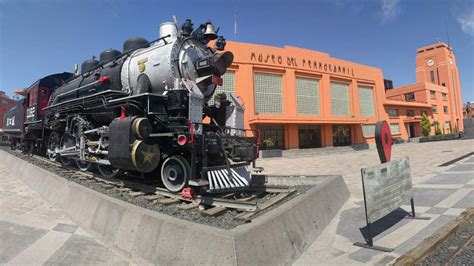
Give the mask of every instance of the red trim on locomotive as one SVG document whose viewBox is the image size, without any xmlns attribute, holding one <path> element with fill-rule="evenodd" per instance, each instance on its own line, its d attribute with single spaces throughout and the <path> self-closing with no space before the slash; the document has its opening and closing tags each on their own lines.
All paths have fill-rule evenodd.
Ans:
<svg viewBox="0 0 474 266">
<path fill-rule="evenodd" d="M 38 84 L 34 85 L 30 88 L 29 88 L 27 92 L 28 96 L 28 107 L 30 107 L 37 106 L 38 96 Z"/>
<path fill-rule="evenodd" d="M 45 109 L 48 105 L 50 94 L 49 88 L 42 86 L 44 87 L 40 87 L 39 92 L 39 101 L 38 105 L 39 107 L 38 114 L 42 115 L 43 113 L 44 115 L 44 107 Z"/>
</svg>

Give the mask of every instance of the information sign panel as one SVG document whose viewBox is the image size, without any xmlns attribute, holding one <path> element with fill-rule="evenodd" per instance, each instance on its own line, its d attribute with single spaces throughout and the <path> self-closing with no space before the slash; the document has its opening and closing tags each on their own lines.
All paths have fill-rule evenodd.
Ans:
<svg viewBox="0 0 474 266">
<path fill-rule="evenodd" d="M 413 196 L 412 193 L 412 188 L 411 173 L 408 156 L 398 160 L 370 167 L 361 169 L 365 203 L 367 222 L 372 223 L 398 208 L 404 204 L 409 204 Z"/>
</svg>

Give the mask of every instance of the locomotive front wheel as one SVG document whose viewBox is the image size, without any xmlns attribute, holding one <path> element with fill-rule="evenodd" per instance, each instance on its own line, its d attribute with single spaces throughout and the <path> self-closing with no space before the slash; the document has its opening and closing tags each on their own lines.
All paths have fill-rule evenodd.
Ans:
<svg viewBox="0 0 474 266">
<path fill-rule="evenodd" d="M 92 164 L 93 163 L 81 160 L 75 160 L 76 166 L 80 169 L 78 170 L 84 171 L 88 171 L 90 168 Z"/>
<path fill-rule="evenodd" d="M 189 164 L 187 160 L 181 156 L 177 155 L 168 158 L 164 161 L 162 166 L 161 173 L 161 177 L 164 187 L 170 191 L 174 192 L 178 192 L 182 190 L 187 184 L 191 173 L 191 169 Z"/>
<path fill-rule="evenodd" d="M 50 136 L 49 137 L 47 147 L 47 154 L 48 158 L 52 161 L 55 161 L 57 157 L 56 150 L 57 149 L 59 149 L 60 145 L 60 137 L 58 132 L 52 132 Z"/>
<path fill-rule="evenodd" d="M 97 167 L 101 175 L 105 178 L 112 178 L 116 176 L 119 172 L 119 169 L 109 165 L 97 164 Z"/>
</svg>

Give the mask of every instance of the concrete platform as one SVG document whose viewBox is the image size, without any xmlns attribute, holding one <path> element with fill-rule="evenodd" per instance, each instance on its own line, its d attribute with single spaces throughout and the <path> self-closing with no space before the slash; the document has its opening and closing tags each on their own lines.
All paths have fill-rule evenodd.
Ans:
<svg viewBox="0 0 474 266">
<path fill-rule="evenodd" d="M 115 252 L 93 237 L 72 221 L 59 210 L 44 200 L 40 195 L 30 188 L 5 166 L 0 159 L 0 265 L 95 265 L 99 264 L 118 265 L 135 265 Z"/>
<path fill-rule="evenodd" d="M 333 218 L 349 196 L 349 192 L 341 176 L 326 176 L 299 178 L 288 181 L 280 177 L 270 178 L 270 182 L 294 182 L 306 184 L 314 184 L 313 188 L 276 208 L 254 219 L 251 223 L 242 225 L 230 230 L 226 230 L 182 220 L 136 206 L 99 193 L 67 180 L 0 150 L 0 159 L 29 186 L 40 194 L 47 201 L 61 210 L 89 233 L 115 250 L 139 264 L 145 263 L 164 264 L 251 264 L 290 264 L 306 250 Z"/>
</svg>

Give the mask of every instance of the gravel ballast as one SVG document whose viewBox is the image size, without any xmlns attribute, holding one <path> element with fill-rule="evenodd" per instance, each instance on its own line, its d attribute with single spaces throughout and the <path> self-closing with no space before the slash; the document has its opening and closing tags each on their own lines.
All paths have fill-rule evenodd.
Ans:
<svg viewBox="0 0 474 266">
<path fill-rule="evenodd" d="M 447 264 L 454 265 L 474 265 L 474 216 L 471 216 L 470 220 L 460 226 L 431 252 L 416 264 L 419 265 L 443 265 Z"/>
</svg>

